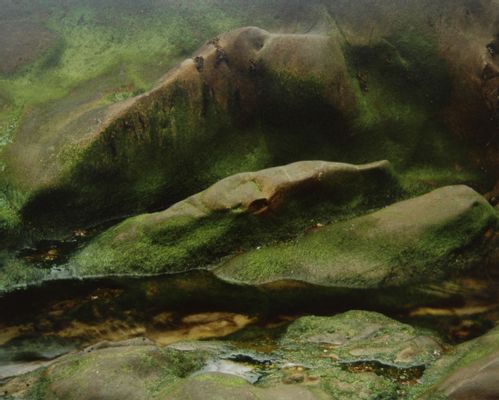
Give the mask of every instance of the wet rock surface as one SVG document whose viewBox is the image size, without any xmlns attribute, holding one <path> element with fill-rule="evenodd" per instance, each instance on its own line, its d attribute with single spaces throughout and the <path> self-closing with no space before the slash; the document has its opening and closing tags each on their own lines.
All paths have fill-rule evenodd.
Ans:
<svg viewBox="0 0 499 400">
<path fill-rule="evenodd" d="M 479 250 L 483 242 L 489 249 L 484 252 L 491 252 L 496 242 L 490 242 L 484 237 L 487 231 L 497 229 L 497 213 L 483 197 L 465 186 L 442 188 L 423 196 L 395 204 L 371 214 L 331 225 L 298 239 L 291 244 L 272 246 L 244 254 L 229 261 L 215 270 L 215 274 L 223 279 L 246 284 L 261 284 L 281 280 L 298 280 L 328 286 L 352 288 L 400 287 L 435 281 L 473 266 L 485 255 Z M 472 249 L 471 253 L 466 254 L 466 249 Z"/>
<path fill-rule="evenodd" d="M 425 387 L 414 389 L 415 397 L 425 399 L 431 399 L 439 396 L 445 398 L 458 400 L 465 399 L 493 399 L 499 396 L 499 386 L 497 381 L 499 361 L 499 331 L 497 327 L 484 336 L 469 342 L 460 345 L 450 351 L 433 365 L 425 374 L 423 382 Z"/>
<path fill-rule="evenodd" d="M 384 340 L 395 334 L 409 342 L 417 338 L 407 327 L 376 314 L 351 313 L 330 319 L 309 317 L 296 322 L 289 327 L 274 352 L 267 354 L 237 348 L 235 345 L 216 342 L 191 342 L 181 343 L 162 349 L 147 343 L 140 345 L 129 343 L 111 347 L 102 344 L 86 350 L 80 354 L 66 356 L 45 369 L 35 372 L 31 376 L 16 378 L 1 389 L 15 395 L 14 389 L 23 385 L 19 382 L 30 382 L 35 389 L 41 378 L 45 383 L 43 398 L 50 393 L 63 398 L 92 398 L 96 396 L 103 398 L 118 398 L 125 395 L 129 398 L 183 398 L 206 396 L 216 399 L 220 394 L 248 396 L 260 393 L 266 398 L 274 396 L 304 396 L 316 399 L 319 393 L 327 397 L 329 377 L 345 383 L 343 389 L 344 394 L 358 386 L 351 381 L 350 374 L 341 369 L 337 359 L 332 357 L 324 342 L 318 343 L 306 335 L 301 339 L 295 334 L 306 326 L 309 334 L 326 335 L 332 332 L 349 336 L 348 329 L 353 330 L 352 321 L 370 333 L 349 339 L 357 345 L 365 344 L 370 338 L 384 336 Z M 383 388 L 393 391 L 394 385 L 370 373 L 363 377 L 378 389 Z M 382 328 L 379 322 L 390 322 L 391 326 Z M 301 353 L 300 364 L 296 363 L 297 351 Z M 441 349 L 435 340 L 435 348 Z M 124 370 L 128 370 L 128 374 L 120 374 Z M 377 359 L 368 355 L 367 359 Z M 71 374 L 64 373 L 71 370 Z"/>
<path fill-rule="evenodd" d="M 92 78 L 81 87 L 56 88 L 49 104 L 19 104 L 11 89 L 25 88 L 16 76 L 39 70 L 53 83 L 55 66 L 68 62 L 63 31 L 53 32 L 44 21 L 60 26 L 49 13 L 29 23 L 30 13 L 18 15 L 15 2 L 8 1 L 0 15 L 0 135 L 0 398 L 13 399 L 346 399 L 499 399 L 498 272 L 498 170 L 499 72 L 498 9 L 493 1 L 406 1 L 403 8 L 381 1 L 314 2 L 314 11 L 293 4 L 307 18 L 315 14 L 312 26 L 277 27 L 278 34 L 252 26 L 217 35 L 154 85 L 139 89 L 121 82 L 127 65 Z M 100 37 L 92 12 L 78 16 L 76 27 L 89 29 Z M 184 59 L 192 45 L 180 29 L 178 46 Z M 185 2 L 180 13 L 193 12 Z M 152 9 L 136 11 L 145 17 Z M 145 78 L 132 71 L 135 81 Z"/>
<path fill-rule="evenodd" d="M 478 394 L 492 398 L 498 394 L 493 378 L 496 364 L 493 350 L 497 345 L 496 330 L 481 338 L 453 348 L 445 345 L 431 333 L 402 324 L 377 313 L 351 311 L 334 317 L 306 317 L 298 319 L 280 333 L 270 353 L 248 349 L 238 340 L 198 342 L 182 342 L 162 348 L 146 340 L 139 339 L 112 345 L 103 343 L 78 353 L 62 357 L 51 365 L 5 382 L 1 388 L 6 398 L 29 399 L 35 392 L 39 399 L 59 398 L 72 399 L 108 398 L 153 399 L 157 398 L 180 399 L 254 398 L 359 399 L 368 399 L 374 396 L 403 399 L 427 398 L 427 393 L 445 392 L 451 399 L 469 398 L 472 388 L 480 384 Z"/>
<path fill-rule="evenodd" d="M 243 252 L 250 242 L 264 245 L 266 240 L 277 241 L 291 237 L 310 227 L 312 221 L 319 218 L 324 223 L 341 215 L 341 211 L 352 204 L 360 208 L 367 197 L 389 198 L 391 192 L 397 191 L 397 181 L 388 161 L 358 166 L 318 161 L 302 161 L 285 166 L 231 176 L 215 184 L 204 191 L 176 204 L 162 212 L 144 215 L 129 219 L 98 236 L 82 251 L 70 261 L 76 266 L 78 275 L 126 274 L 169 273 L 204 267 L 217 262 L 220 257 Z"/>
<path fill-rule="evenodd" d="M 110 219 L 164 208 L 231 174 L 273 166 L 303 159 L 328 159 L 359 164 L 379 159 L 389 159 L 398 167 L 430 165 L 436 171 L 427 171 L 431 177 L 417 182 L 427 189 L 446 172 L 452 171 L 462 176 L 459 180 L 481 185 L 485 177 L 494 177 L 496 153 L 493 119 L 484 116 L 495 113 L 496 80 L 489 73 L 477 88 L 477 62 L 487 61 L 493 71 L 496 63 L 490 52 L 495 42 L 475 43 L 487 36 L 474 25 L 470 29 L 474 35 L 463 48 L 472 47 L 471 56 L 463 49 L 448 45 L 451 27 L 418 26 L 424 45 L 411 36 L 374 29 L 367 41 L 362 28 L 340 13 L 341 17 L 331 28 L 335 34 L 276 34 L 254 27 L 242 28 L 219 36 L 163 77 L 151 91 L 110 106 L 88 105 L 66 121 L 67 115 L 56 127 L 38 132 L 36 118 L 20 128 L 2 156 L 8 174 L 2 186 L 14 188 L 16 200 L 6 191 L 6 211 L 16 216 L 4 222 L 14 224 L 5 233 L 15 239 L 16 228 L 29 227 L 39 235 L 58 235 Z M 470 155 L 466 145 L 448 134 L 468 130 L 475 118 L 480 120 L 482 146 Z M 468 85 L 462 92 L 466 99 L 449 99 L 453 78 Z M 435 110 L 447 110 L 450 128 L 431 123 L 443 119 Z M 456 159 L 452 160 L 440 148 L 455 148 Z M 473 101 L 472 108 L 483 107 L 475 113 L 461 111 Z M 481 172 L 471 165 L 470 159 L 484 164 Z M 236 158 L 227 153 L 228 147 L 238 153 Z M 402 84 L 411 86 L 401 92 L 396 88 Z M 441 65 L 440 59 L 446 60 L 449 65 Z M 347 35 L 342 29 L 349 26 Z"/>
</svg>

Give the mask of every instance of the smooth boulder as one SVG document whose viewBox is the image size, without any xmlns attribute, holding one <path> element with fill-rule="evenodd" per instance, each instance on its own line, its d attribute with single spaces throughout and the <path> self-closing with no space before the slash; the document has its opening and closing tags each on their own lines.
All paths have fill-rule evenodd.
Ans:
<svg viewBox="0 0 499 400">
<path fill-rule="evenodd" d="M 233 258 L 214 270 L 215 274 L 223 280 L 251 285 L 260 285 L 278 281 L 292 280 L 330 287 L 360 289 L 394 288 L 436 282 L 450 276 L 458 274 L 479 263 L 487 253 L 494 249 L 490 233 L 497 229 L 498 219 L 497 211 L 478 193 L 466 186 L 453 186 L 439 189 L 420 197 L 400 202 L 368 215 L 332 224 L 303 236 L 292 242 L 258 249 Z"/>
<path fill-rule="evenodd" d="M 347 211 L 351 212 L 366 202 L 381 198 L 384 203 L 391 192 L 397 191 L 397 181 L 389 163 L 385 161 L 358 166 L 347 164 L 319 161 L 303 161 L 284 166 L 235 175 L 222 180 L 204 191 L 174 205 L 164 211 L 131 218 L 101 234 L 71 260 L 77 274 L 83 275 L 169 273 L 209 267 L 222 257 L 231 256 L 247 249 L 253 244 L 262 245 L 298 234 L 313 224 L 312 219 L 325 223 Z"/>
</svg>

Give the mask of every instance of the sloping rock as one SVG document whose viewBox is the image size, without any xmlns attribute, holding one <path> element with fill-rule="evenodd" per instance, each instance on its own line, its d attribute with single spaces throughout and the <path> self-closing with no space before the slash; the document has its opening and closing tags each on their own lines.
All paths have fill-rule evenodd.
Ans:
<svg viewBox="0 0 499 400">
<path fill-rule="evenodd" d="M 497 212 L 482 196 L 465 186 L 453 186 L 436 190 L 423 196 L 395 204 L 371 214 L 331 225 L 299 238 L 292 243 L 266 247 L 248 252 L 225 263 L 213 272 L 222 279 L 243 284 L 257 285 L 284 280 L 297 280 L 324 286 L 362 289 L 400 287 L 438 281 L 447 276 L 461 272 L 480 261 L 489 246 L 486 231 L 496 229 L 498 221 Z"/>
<path fill-rule="evenodd" d="M 322 219 L 324 223 L 335 217 L 334 209 L 340 210 L 351 204 L 359 206 L 364 201 L 384 197 L 397 188 L 396 181 L 388 162 L 380 162 L 360 166 L 320 161 L 305 161 L 255 172 L 238 174 L 222 180 L 204 191 L 176 204 L 162 212 L 131 218 L 105 232 L 96 238 L 71 261 L 80 275 L 99 275 L 112 273 L 135 274 L 184 271 L 188 269 L 206 267 L 220 258 L 249 247 L 248 244 L 279 240 L 297 234 L 310 226 L 312 219 Z"/>
<path fill-rule="evenodd" d="M 454 30 L 446 25 L 428 28 L 424 11 L 416 4 L 413 16 L 405 15 L 407 11 L 389 12 L 391 20 L 401 17 L 418 19 L 417 34 L 388 29 L 389 25 L 364 31 L 371 24 L 372 15 L 384 14 L 386 6 L 377 2 L 363 7 L 342 6 L 327 5 L 329 12 L 340 19 L 329 19 L 331 35 L 307 34 L 273 34 L 255 27 L 242 28 L 212 39 L 190 58 L 171 71 L 149 92 L 113 106 L 85 109 L 69 120 L 38 132 L 36 119 L 20 127 L 4 155 L 6 167 L 2 186 L 13 189 L 12 207 L 21 214 L 23 224 L 39 233 L 61 234 L 102 221 L 166 207 L 229 175 L 246 170 L 255 170 L 302 159 L 331 159 L 359 164 L 378 159 L 390 159 L 395 165 L 416 168 L 407 187 L 419 194 L 441 183 L 479 182 L 483 176 L 470 167 L 468 149 L 455 141 L 449 131 L 461 132 L 461 103 L 452 109 L 450 130 L 441 117 L 453 92 L 451 68 L 441 60 L 440 40 L 448 49 L 448 32 Z M 449 65 L 456 59 L 456 81 L 472 81 L 470 92 L 476 107 L 483 107 L 482 91 L 490 98 L 495 89 L 493 78 L 481 88 L 476 87 L 476 62 L 468 69 L 460 68 L 461 64 L 470 65 L 469 59 L 452 46 L 452 51 L 445 55 Z M 487 111 L 479 113 L 483 126 L 483 142 L 473 159 L 485 160 L 481 153 L 495 154 Z M 475 41 L 469 44 L 473 49 L 473 60 L 482 60 L 487 55 L 485 34 L 473 25 Z M 486 174 L 493 175 L 495 170 L 489 166 Z M 366 16 L 365 9 L 374 10 Z"/>
<path fill-rule="evenodd" d="M 499 398 L 499 344 L 499 328 L 496 327 L 489 333 L 475 340 L 461 344 L 434 364 L 423 376 L 423 387 L 414 388 L 411 398 L 425 399 L 444 398 L 451 400 L 491 400 Z"/>
<path fill-rule="evenodd" d="M 350 86 L 345 61 L 338 41 L 319 35 L 275 35 L 255 27 L 236 30 L 213 39 L 200 49 L 193 58 L 185 61 L 162 78 L 153 90 L 124 102 L 84 113 L 55 131 L 43 133 L 34 138 L 31 130 L 20 130 L 5 154 L 7 165 L 6 173 L 11 185 L 25 193 L 22 215 L 25 221 L 45 230 L 69 225 L 76 226 L 146 210 L 159 204 L 171 204 L 230 174 L 244 170 L 241 160 L 249 150 L 256 153 L 256 160 L 248 161 L 247 170 L 271 166 L 273 155 L 284 156 L 287 163 L 299 159 L 301 148 L 294 149 L 273 147 L 270 152 L 261 145 L 262 132 L 241 133 L 241 127 L 254 129 L 248 120 L 254 120 L 260 108 L 259 98 L 267 95 L 260 93 L 275 69 L 288 69 L 298 76 L 307 73 L 309 78 L 317 81 L 319 91 L 309 96 L 325 99 L 326 110 L 333 112 L 337 108 L 351 108 L 352 98 L 347 88 L 337 90 L 341 86 Z M 334 131 L 335 119 L 328 117 L 330 132 Z M 227 146 L 241 156 L 236 161 Z M 312 52 L 317 55 L 313 59 L 305 58 Z M 314 151 L 318 156 L 322 150 L 319 145 Z M 273 101 L 282 101 L 278 93 Z M 326 68 L 329 74 L 321 76 Z M 224 168 L 216 168 L 219 162 Z"/>
<path fill-rule="evenodd" d="M 2 388 L 4 394 L 16 393 L 19 398 L 31 398 L 36 395 L 40 399 L 54 398 L 75 399 L 120 399 L 127 398 L 132 400 L 158 398 L 156 391 L 163 386 L 171 385 L 180 379 L 201 368 L 207 356 L 204 352 L 182 352 L 170 349 L 162 349 L 153 345 L 139 346 L 135 345 L 105 348 L 90 352 L 86 352 L 64 357 L 58 362 L 46 368 L 37 371 L 23 379 L 15 379 Z"/>
</svg>

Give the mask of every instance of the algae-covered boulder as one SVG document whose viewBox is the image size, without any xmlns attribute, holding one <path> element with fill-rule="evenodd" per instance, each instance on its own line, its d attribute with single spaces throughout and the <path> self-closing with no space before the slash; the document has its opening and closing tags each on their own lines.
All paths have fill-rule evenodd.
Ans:
<svg viewBox="0 0 499 400">
<path fill-rule="evenodd" d="M 374 213 L 330 225 L 301 237 L 291 243 L 277 245 L 251 251 L 226 262 L 215 270 L 215 274 L 222 279 L 234 282 L 256 285 L 283 280 L 298 280 L 324 286 L 359 289 L 400 287 L 438 281 L 447 276 L 458 273 L 479 262 L 490 247 L 487 231 L 496 229 L 498 221 L 497 212 L 482 196 L 466 186 L 454 186 L 441 188 L 423 196 L 395 204 Z"/>
<path fill-rule="evenodd" d="M 397 184 L 388 162 L 381 162 L 358 166 L 320 161 L 304 161 L 281 167 L 272 168 L 256 172 L 238 174 L 222 180 L 204 191 L 176 204 L 162 212 L 143 215 L 129 219 L 105 232 L 96 238 L 71 261 L 81 275 L 96 275 L 116 273 L 137 274 L 184 271 L 188 269 L 206 267 L 223 256 L 231 255 L 244 249 L 293 236 L 312 225 L 314 220 L 325 223 L 334 218 L 341 211 L 346 211 L 381 198 L 384 203 L 391 192 L 397 191 Z"/>
<path fill-rule="evenodd" d="M 32 130 L 25 128 L 18 131 L 15 141 L 5 150 L 6 170 L 5 176 L 11 186 L 26 194 L 20 210 L 25 222 L 49 232 L 128 215 L 171 204 L 230 174 L 275 165 L 275 158 L 287 162 L 325 155 L 339 131 L 341 108 L 345 108 L 350 90 L 339 88 L 349 84 L 347 70 L 338 40 L 322 35 L 288 35 L 272 34 L 254 26 L 226 33 L 209 41 L 192 56 L 161 78 L 151 91 L 123 102 L 85 112 L 57 128 L 33 137 Z M 268 140 L 275 133 L 260 127 L 256 121 L 261 110 L 283 101 L 275 91 L 272 103 L 262 107 L 259 98 L 272 98 L 262 91 L 273 78 L 272 70 L 286 68 L 298 76 L 307 71 L 312 63 L 315 67 L 307 73 L 307 80 L 302 88 L 290 88 L 295 98 L 322 99 L 321 118 L 328 124 L 327 136 L 312 129 L 315 118 L 308 118 L 300 125 L 310 122 L 306 132 L 280 132 L 278 137 Z M 297 107 L 304 116 L 315 107 L 292 103 L 293 110 L 284 108 L 280 116 L 295 115 Z M 302 146 L 277 146 L 282 138 L 301 137 Z M 317 55 L 312 59 L 308 58 L 311 52 Z"/>
<path fill-rule="evenodd" d="M 377 313 L 361 311 L 350 311 L 333 317 L 303 317 L 292 323 L 281 338 L 277 351 L 286 360 L 286 364 L 280 369 L 273 371 L 264 379 L 264 383 L 294 379 L 299 382 L 313 382 L 328 394 L 329 398 L 339 399 L 404 398 L 405 388 L 414 385 L 421 375 L 425 368 L 440 358 L 444 348 L 440 340 L 431 334 L 393 320 Z"/>
<path fill-rule="evenodd" d="M 160 391 L 201 368 L 206 360 L 207 354 L 200 351 L 195 353 L 177 351 L 173 349 L 162 349 L 144 340 L 146 344 L 142 346 L 135 344 L 122 346 L 106 347 L 96 350 L 91 350 L 64 357 L 59 361 L 45 368 L 38 370 L 22 379 L 15 379 L 2 388 L 4 395 L 16 394 L 16 398 L 59 399 L 77 400 L 94 399 L 131 399 L 135 400 L 144 399 L 163 398 Z"/>
<path fill-rule="evenodd" d="M 297 362 L 298 358 L 308 357 L 315 359 L 322 357 L 329 358 L 342 365 L 371 362 L 401 369 L 419 367 L 430 364 L 435 360 L 439 358 L 443 351 L 442 344 L 436 338 L 413 327 L 393 320 L 383 315 L 374 312 L 356 311 L 351 311 L 332 317 L 303 317 L 290 325 L 280 341 L 281 346 L 294 354 L 292 361 Z"/>
</svg>

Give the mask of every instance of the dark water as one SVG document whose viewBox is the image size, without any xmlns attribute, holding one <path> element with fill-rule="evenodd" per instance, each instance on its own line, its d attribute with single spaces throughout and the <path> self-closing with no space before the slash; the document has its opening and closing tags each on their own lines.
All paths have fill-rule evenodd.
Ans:
<svg viewBox="0 0 499 400">
<path fill-rule="evenodd" d="M 281 283 L 277 287 L 251 288 L 221 283 L 207 271 L 185 274 L 137 279 L 127 278 L 108 280 L 50 282 L 41 286 L 15 292 L 0 298 L 0 377 L 12 374 L 29 364 L 42 362 L 102 341 L 119 341 L 137 337 L 145 337 L 163 346 L 186 339 L 230 338 L 241 346 L 260 351 L 271 351 L 275 340 L 291 321 L 304 315 L 332 315 L 352 309 L 364 309 L 378 311 L 398 320 L 436 331 L 448 343 L 459 343 L 483 334 L 499 321 L 499 277 L 486 274 L 454 281 L 446 285 L 447 297 L 442 303 L 426 305 L 374 306 L 372 300 L 376 294 L 344 295 L 336 291 L 306 287 L 295 282 Z M 416 380 L 419 371 L 393 371 L 385 366 L 364 364 L 343 366 L 350 370 L 373 370 L 377 373 L 392 374 L 395 380 Z"/>
</svg>

